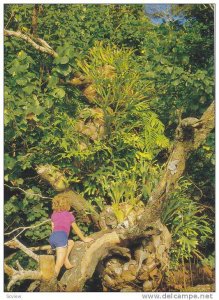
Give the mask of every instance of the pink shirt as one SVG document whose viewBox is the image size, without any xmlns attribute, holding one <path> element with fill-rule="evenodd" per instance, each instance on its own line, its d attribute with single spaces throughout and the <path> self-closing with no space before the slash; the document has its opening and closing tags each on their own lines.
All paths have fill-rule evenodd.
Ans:
<svg viewBox="0 0 219 300">
<path fill-rule="evenodd" d="M 64 231 L 69 235 L 71 224 L 75 221 L 75 217 L 74 216 L 71 212 L 65 211 L 60 211 L 58 212 L 53 212 L 52 216 L 51 214 L 51 219 L 54 224 L 54 227 L 53 232 L 56 231 Z"/>
</svg>

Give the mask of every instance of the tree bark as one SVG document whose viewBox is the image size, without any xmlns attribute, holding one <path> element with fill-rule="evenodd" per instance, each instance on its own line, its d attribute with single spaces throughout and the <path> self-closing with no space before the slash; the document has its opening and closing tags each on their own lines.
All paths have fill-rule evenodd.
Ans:
<svg viewBox="0 0 219 300">
<path fill-rule="evenodd" d="M 61 284 L 62 290 L 69 291 L 82 291 L 84 285 L 87 279 L 91 278 L 99 261 L 105 257 L 110 249 L 119 244 L 120 240 L 118 234 L 114 231 L 110 232 L 100 232 L 93 235 L 93 238 L 96 238 L 95 242 L 90 245 L 82 242 L 77 242 L 74 247 L 71 253 L 70 258 L 71 263 L 74 265 L 73 269 L 66 271 L 60 282 Z"/>
</svg>

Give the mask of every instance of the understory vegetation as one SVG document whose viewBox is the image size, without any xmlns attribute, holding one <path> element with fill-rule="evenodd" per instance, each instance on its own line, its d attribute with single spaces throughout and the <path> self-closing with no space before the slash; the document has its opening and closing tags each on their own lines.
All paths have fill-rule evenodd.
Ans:
<svg viewBox="0 0 219 300">
<path fill-rule="evenodd" d="M 70 187 L 85 198 L 91 208 L 100 213 L 110 205 L 119 223 L 122 223 L 131 210 L 137 206 L 143 207 L 147 204 L 167 165 L 167 160 L 173 148 L 177 125 L 186 117 L 200 118 L 214 99 L 214 10 L 208 4 L 174 5 L 173 16 L 183 16 L 183 21 L 174 18 L 168 20 L 161 16 L 163 21 L 155 24 L 152 17 L 146 14 L 143 5 L 112 4 L 108 5 L 78 4 L 6 4 L 4 14 L 5 31 L 19 32 L 45 47 L 54 51 L 52 55 L 42 52 L 26 40 L 7 33 L 4 40 L 4 170 L 5 194 L 4 217 L 5 241 L 16 237 L 28 247 L 48 244 L 51 227 L 48 221 L 52 211 L 51 200 L 57 193 L 36 171 L 39 166 L 50 166 L 61 173 Z M 189 156 L 184 173 L 162 207 L 161 219 L 172 235 L 168 273 L 190 265 L 187 271 L 192 273 L 191 266 L 201 267 L 210 272 L 214 272 L 214 206 L 214 174 L 215 164 L 214 147 L 215 137 L 212 131 L 204 143 Z M 20 250 L 14 251 L 6 247 L 7 264 L 16 268 L 17 261 L 26 269 L 36 270 L 36 262 Z M 92 224 L 88 224 L 75 212 L 80 227 L 87 236 L 97 230 Z M 23 283 L 17 282 L 13 290 L 22 291 Z M 177 166 L 173 163 L 171 171 L 173 175 Z M 214 281 L 212 274 L 206 282 Z M 187 134 L 188 140 L 192 133 L 188 130 Z"/>
</svg>

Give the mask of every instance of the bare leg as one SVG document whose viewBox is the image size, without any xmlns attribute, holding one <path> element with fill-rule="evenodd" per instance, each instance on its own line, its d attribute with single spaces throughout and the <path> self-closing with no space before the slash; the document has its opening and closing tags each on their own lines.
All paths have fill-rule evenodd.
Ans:
<svg viewBox="0 0 219 300">
<path fill-rule="evenodd" d="M 59 247 L 61 248 L 56 248 L 56 254 L 57 256 L 56 258 L 55 271 L 57 277 L 59 273 L 61 268 L 63 265 L 66 257 L 67 251 L 67 247 Z"/>
<path fill-rule="evenodd" d="M 72 240 L 68 240 L 68 245 L 66 257 L 64 263 L 64 264 L 67 270 L 68 269 L 69 269 L 73 267 L 74 266 L 70 263 L 69 258 L 68 258 L 71 251 L 74 245 L 74 241 Z"/>
</svg>

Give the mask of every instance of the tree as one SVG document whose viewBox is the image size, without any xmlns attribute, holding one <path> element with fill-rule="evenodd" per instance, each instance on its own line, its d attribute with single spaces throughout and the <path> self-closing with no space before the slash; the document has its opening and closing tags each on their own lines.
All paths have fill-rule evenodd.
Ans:
<svg viewBox="0 0 219 300">
<path fill-rule="evenodd" d="M 84 5 L 8 5 L 5 10 L 7 20 L 5 31 L 6 62 L 5 69 L 5 130 L 6 136 L 5 177 L 8 196 L 5 207 L 6 224 L 10 229 L 6 236 L 15 236 L 4 244 L 9 248 L 19 249 L 34 260 L 28 261 L 28 270 L 24 271 L 18 260 L 15 270 L 16 251 L 13 255 L 11 265 L 6 258 L 5 272 L 10 278 L 9 289 L 19 280 L 34 279 L 42 291 L 54 290 L 81 291 L 88 279 L 92 277 L 97 268 L 102 276 L 103 290 L 137 290 L 150 291 L 158 288 L 169 263 L 169 251 L 171 243 L 171 234 L 162 221 L 163 206 L 169 199 L 185 170 L 186 161 L 192 152 L 197 150 L 214 128 L 214 101 L 206 101 L 203 112 L 197 112 L 197 117 L 190 116 L 189 96 L 195 103 L 200 95 L 190 88 L 195 86 L 202 92 L 205 85 L 209 86 L 206 97 L 212 100 L 212 81 L 210 67 L 207 71 L 187 63 L 189 59 L 184 39 L 190 28 L 177 29 L 173 26 L 163 25 L 156 29 L 144 16 L 141 6 L 117 5 L 110 6 Z M 89 245 L 77 242 L 71 254 L 77 267 L 64 273 L 58 287 L 47 282 L 53 275 L 53 269 L 44 267 L 48 256 L 36 255 L 34 251 L 48 249 L 48 245 L 41 246 L 39 241 L 46 238 L 50 232 L 48 217 L 50 202 L 56 191 L 71 198 L 73 208 L 82 222 L 88 224 L 83 228 L 88 232 L 92 232 L 95 242 Z M 172 97 L 174 104 L 176 98 L 181 97 L 183 89 L 179 77 L 188 83 L 184 98 L 178 101 L 178 109 L 185 106 L 185 118 L 180 115 L 172 143 L 164 134 L 165 128 L 158 115 L 159 109 L 165 115 L 166 106 L 159 105 L 158 99 Z M 167 161 L 163 164 L 154 160 L 167 148 L 169 153 Z M 181 35 L 180 43 L 167 61 L 165 55 Z M 170 36 L 170 42 L 163 41 L 159 47 L 161 33 Z M 201 236 L 212 231 L 206 222 Z M 66 17 L 65 27 L 59 21 L 58 14 Z M 121 18 L 113 22 L 113 15 L 121 14 Z M 102 16 L 96 19 L 96 14 L 101 8 Z M 195 250 L 197 245 L 196 241 L 189 247 Z M 138 27 L 139 31 L 132 30 L 130 24 Z M 23 245 L 33 243 L 34 247 L 30 248 Z M 23 231 L 26 237 L 18 241 Z M 171 120 L 163 117 L 164 124 Z M 103 25 L 100 30 L 98 24 L 103 21 Z M 64 45 L 60 40 L 64 34 Z M 122 35 L 127 28 L 127 36 Z M 37 288 L 31 284 L 30 290 Z M 163 92 L 157 93 L 157 87 Z M 174 133 L 169 132 L 170 139 Z M 145 37 L 146 30 L 150 33 Z"/>
</svg>

